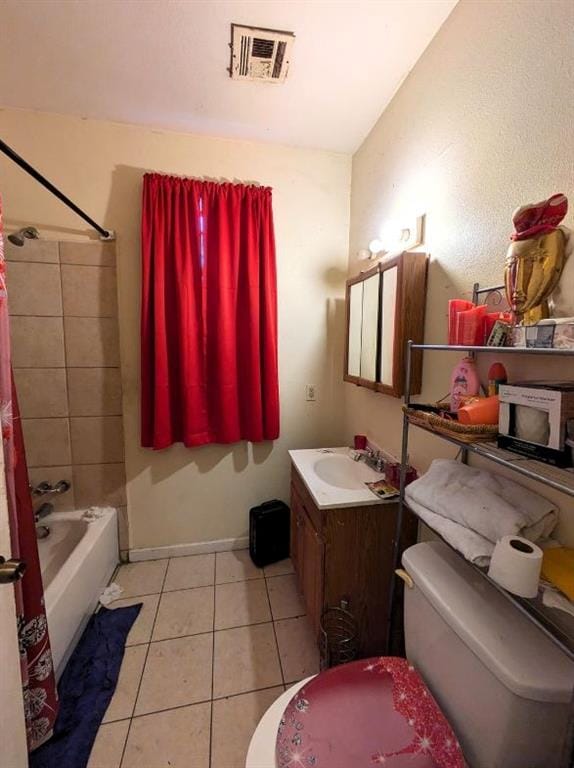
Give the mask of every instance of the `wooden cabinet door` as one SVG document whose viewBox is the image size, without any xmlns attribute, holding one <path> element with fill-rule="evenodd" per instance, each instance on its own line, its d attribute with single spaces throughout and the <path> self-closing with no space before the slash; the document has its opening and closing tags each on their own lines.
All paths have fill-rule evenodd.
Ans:
<svg viewBox="0 0 574 768">
<path fill-rule="evenodd" d="M 292 488 L 291 501 L 291 519 L 290 542 L 290 552 L 301 594 L 304 590 L 305 576 L 305 553 L 304 548 L 305 532 L 305 521 L 306 515 L 304 506 L 296 490 Z"/>
<path fill-rule="evenodd" d="M 291 497 L 290 524 L 290 556 L 294 566 L 295 571 L 301 584 L 299 569 L 300 554 L 298 540 L 298 528 L 300 527 L 301 505 L 296 493 L 292 488 Z"/>
<path fill-rule="evenodd" d="M 298 486 L 300 482 L 295 474 L 291 487 L 291 555 L 300 591 L 303 596 L 308 616 L 317 635 L 324 603 L 324 573 L 325 547 L 322 535 L 322 517 L 317 507 L 311 506 L 311 502 L 304 500 L 308 494 L 304 488 L 299 490 Z"/>
<path fill-rule="evenodd" d="M 316 635 L 318 635 L 321 616 L 323 609 L 324 590 L 323 586 L 325 549 L 323 540 L 308 517 L 304 512 L 303 516 L 302 535 L 302 559 L 304 563 L 302 574 L 302 587 L 307 613 Z"/>
</svg>

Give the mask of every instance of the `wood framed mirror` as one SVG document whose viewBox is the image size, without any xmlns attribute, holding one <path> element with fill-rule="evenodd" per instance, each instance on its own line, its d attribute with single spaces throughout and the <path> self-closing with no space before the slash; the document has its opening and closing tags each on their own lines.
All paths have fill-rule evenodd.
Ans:
<svg viewBox="0 0 574 768">
<path fill-rule="evenodd" d="M 416 343 L 422 343 L 424 335 L 424 320 L 428 258 L 426 254 L 406 252 L 384 259 L 374 267 L 347 281 L 346 300 L 347 325 L 344 380 L 391 396 L 400 397 L 404 394 L 404 368 L 406 344 L 410 338 Z M 421 388 L 422 370 L 422 356 L 415 352 L 412 363 L 411 394 L 418 394 Z"/>
</svg>

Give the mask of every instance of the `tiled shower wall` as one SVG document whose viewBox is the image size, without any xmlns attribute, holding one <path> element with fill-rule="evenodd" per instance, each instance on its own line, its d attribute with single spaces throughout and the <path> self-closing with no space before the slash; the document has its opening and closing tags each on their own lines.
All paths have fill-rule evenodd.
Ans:
<svg viewBox="0 0 574 768">
<path fill-rule="evenodd" d="M 113 243 L 80 243 L 37 240 L 18 248 L 6 241 L 7 279 L 12 343 L 12 360 L 21 413 L 30 479 L 33 485 L 45 479 L 52 483 L 64 479 L 71 481 L 72 489 L 61 496 L 43 498 L 53 502 L 60 511 L 96 506 L 110 505 L 119 508 L 120 551 L 128 550 L 121 384 L 118 336 L 115 248 Z"/>
</svg>

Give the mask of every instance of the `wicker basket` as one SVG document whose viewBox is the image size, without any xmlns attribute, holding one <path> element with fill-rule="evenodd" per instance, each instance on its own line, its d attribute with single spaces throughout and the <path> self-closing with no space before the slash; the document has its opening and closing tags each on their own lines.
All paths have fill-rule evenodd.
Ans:
<svg viewBox="0 0 574 768">
<path fill-rule="evenodd" d="M 468 425 L 462 424 L 456 421 L 444 418 L 436 414 L 403 406 L 403 410 L 407 415 L 410 422 L 429 430 L 454 438 L 459 441 L 468 443 L 480 441 L 489 441 L 495 439 L 498 434 L 498 425 L 483 424 L 475 425 Z"/>
</svg>

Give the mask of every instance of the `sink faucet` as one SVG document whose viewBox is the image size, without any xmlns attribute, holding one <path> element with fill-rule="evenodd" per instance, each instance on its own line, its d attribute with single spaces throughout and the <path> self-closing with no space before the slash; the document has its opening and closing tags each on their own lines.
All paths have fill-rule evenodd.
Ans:
<svg viewBox="0 0 574 768">
<path fill-rule="evenodd" d="M 370 447 L 368 447 L 366 453 L 362 454 L 362 458 L 369 467 L 380 473 L 384 471 L 385 464 L 385 460 L 382 454 Z"/>
</svg>

